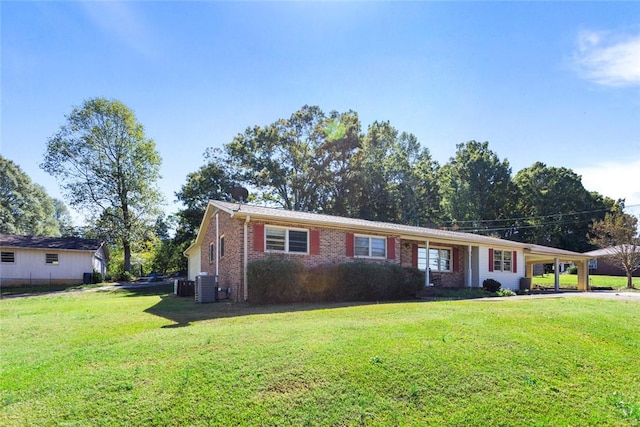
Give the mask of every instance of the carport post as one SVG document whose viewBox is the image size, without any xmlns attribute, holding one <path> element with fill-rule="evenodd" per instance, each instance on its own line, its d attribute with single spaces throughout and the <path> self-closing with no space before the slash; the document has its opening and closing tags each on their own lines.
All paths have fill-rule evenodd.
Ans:
<svg viewBox="0 0 640 427">
<path fill-rule="evenodd" d="M 559 283 L 560 279 L 559 274 L 560 276 L 560 271 L 559 258 L 555 258 L 554 261 L 554 280 L 555 286 L 554 288 L 555 292 L 559 292 L 560 288 L 560 284 Z"/>
</svg>

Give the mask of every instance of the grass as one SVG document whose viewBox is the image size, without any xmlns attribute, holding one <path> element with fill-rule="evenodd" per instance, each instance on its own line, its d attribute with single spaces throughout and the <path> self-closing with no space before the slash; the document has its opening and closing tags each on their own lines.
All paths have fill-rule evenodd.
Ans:
<svg viewBox="0 0 640 427">
<path fill-rule="evenodd" d="M 621 290 L 625 290 L 627 285 L 627 278 L 623 276 L 611 276 L 589 275 L 589 282 L 590 286 L 599 287 L 609 287 Z M 533 285 L 548 286 L 554 286 L 554 274 L 545 274 L 541 276 L 534 276 L 532 281 Z M 560 286 L 565 288 L 577 286 L 577 275 L 567 274 L 560 274 Z M 640 289 L 640 277 L 633 277 L 632 283 L 636 289 Z"/>
<path fill-rule="evenodd" d="M 0 300 L 2 331 L 0 370 L 0 425 L 156 425 L 169 426 L 196 425 L 489 425 L 494 426 L 577 425 L 638 425 L 640 421 L 640 371 L 636 368 L 640 345 L 637 303 L 579 298 L 424 302 L 348 305 L 309 305 L 254 307 L 244 304 L 194 304 L 193 299 L 168 296 L 168 285 L 127 291 L 105 291 L 48 295 Z"/>
</svg>

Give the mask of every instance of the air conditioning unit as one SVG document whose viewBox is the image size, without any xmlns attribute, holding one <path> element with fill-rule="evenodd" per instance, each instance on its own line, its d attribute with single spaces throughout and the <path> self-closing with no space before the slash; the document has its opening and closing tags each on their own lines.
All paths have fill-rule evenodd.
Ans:
<svg viewBox="0 0 640 427">
<path fill-rule="evenodd" d="M 195 301 L 198 303 L 204 303 L 215 302 L 217 299 L 217 276 L 201 275 L 197 275 L 195 283 Z"/>
</svg>

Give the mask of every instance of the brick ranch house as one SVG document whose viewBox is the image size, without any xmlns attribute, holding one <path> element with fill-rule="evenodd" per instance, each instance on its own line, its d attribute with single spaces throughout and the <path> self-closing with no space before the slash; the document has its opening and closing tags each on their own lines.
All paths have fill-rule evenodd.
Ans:
<svg viewBox="0 0 640 427">
<path fill-rule="evenodd" d="M 578 266 L 578 290 L 587 290 L 589 257 L 583 254 L 537 245 L 516 242 L 474 234 L 364 220 L 211 200 L 206 209 L 196 240 L 183 252 L 188 259 L 188 274 L 191 281 L 201 273 L 218 276 L 218 287 L 231 289 L 231 298 L 236 301 L 251 300 L 251 289 L 247 287 L 247 265 L 253 261 L 275 256 L 299 261 L 308 268 L 322 264 L 359 261 L 396 264 L 406 267 L 428 268 L 424 283 L 428 286 L 435 284 L 450 287 L 480 287 L 485 279 L 491 278 L 499 281 L 504 288 L 518 290 L 521 277 L 533 277 L 533 264 L 571 262 Z M 556 290 L 560 280 L 556 275 Z"/>
</svg>

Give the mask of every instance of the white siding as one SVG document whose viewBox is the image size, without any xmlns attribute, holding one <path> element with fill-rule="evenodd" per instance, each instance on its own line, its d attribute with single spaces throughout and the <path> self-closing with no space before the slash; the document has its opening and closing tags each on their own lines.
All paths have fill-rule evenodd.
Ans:
<svg viewBox="0 0 640 427">
<path fill-rule="evenodd" d="M 191 249 L 188 255 L 188 280 L 195 280 L 196 276 L 198 276 L 202 270 L 201 269 L 201 246 L 199 246 Z"/>
<path fill-rule="evenodd" d="M 42 250 L 38 249 L 10 248 L 3 248 L 3 251 L 14 252 L 15 256 L 15 263 L 0 263 L 0 277 L 3 282 L 13 282 L 20 281 L 26 284 L 33 282 L 45 283 L 54 282 L 83 283 L 83 273 L 92 273 L 94 252 L 86 251 L 78 251 L 46 249 Z M 46 254 L 58 254 L 58 264 L 49 264 L 45 262 Z"/>
<path fill-rule="evenodd" d="M 524 254 L 522 249 L 515 250 L 517 253 L 517 272 L 489 271 L 489 251 L 490 247 L 484 246 L 479 247 L 479 255 L 478 259 L 479 263 L 479 286 L 482 287 L 482 284 L 485 279 L 494 279 L 501 283 L 503 289 L 518 290 L 520 285 L 520 278 L 525 277 L 525 265 Z M 493 247 L 490 249 L 501 250 L 507 250 L 514 251 L 514 248 L 502 247 Z"/>
</svg>

